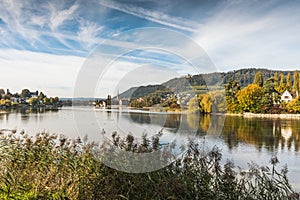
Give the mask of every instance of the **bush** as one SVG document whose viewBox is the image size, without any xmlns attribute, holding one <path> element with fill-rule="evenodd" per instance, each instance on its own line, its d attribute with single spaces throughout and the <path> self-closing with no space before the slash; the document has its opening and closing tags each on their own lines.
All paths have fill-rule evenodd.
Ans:
<svg viewBox="0 0 300 200">
<path fill-rule="evenodd" d="M 135 174 L 118 171 L 108 167 L 101 162 L 102 157 L 97 157 L 93 152 L 100 147 L 98 143 L 83 143 L 80 139 L 71 140 L 63 136 L 58 136 L 53 134 L 41 133 L 32 138 L 23 133 L 11 133 L 7 135 L 2 135 L 0 139 L 0 199 L 7 199 L 298 199 L 299 194 L 294 192 L 288 182 L 286 175 L 288 169 L 284 168 L 279 173 L 275 167 L 278 158 L 271 158 L 271 167 L 260 167 L 255 164 L 251 163 L 247 171 L 237 171 L 233 163 L 229 162 L 222 166 L 221 162 L 222 156 L 219 149 L 215 147 L 209 152 L 205 151 L 203 146 L 196 142 L 190 142 L 185 153 L 171 164 L 164 168 L 153 172 Z M 125 138 L 121 138 L 114 132 L 112 139 L 112 144 L 101 146 L 102 150 L 110 151 L 116 148 L 122 149 L 115 156 L 121 156 L 123 151 L 138 152 L 147 152 L 160 151 L 162 156 L 168 156 L 172 159 L 171 149 L 174 147 L 161 147 L 158 137 L 151 140 L 145 136 L 138 144 L 133 136 L 129 135 Z"/>
</svg>

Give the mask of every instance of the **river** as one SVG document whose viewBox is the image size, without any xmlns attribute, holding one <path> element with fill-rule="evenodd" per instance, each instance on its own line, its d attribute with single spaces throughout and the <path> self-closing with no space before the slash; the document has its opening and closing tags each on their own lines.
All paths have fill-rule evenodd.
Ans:
<svg viewBox="0 0 300 200">
<path fill-rule="evenodd" d="M 180 144 L 188 141 L 188 138 L 199 139 L 209 148 L 215 145 L 221 149 L 224 162 L 228 159 L 233 161 L 236 165 L 246 169 L 249 162 L 253 161 L 261 165 L 267 165 L 272 155 L 276 155 L 281 163 L 277 164 L 279 168 L 286 164 L 289 170 L 288 175 L 291 183 L 296 190 L 300 192 L 300 119 L 278 119 L 256 118 L 246 118 L 239 116 L 209 115 L 177 114 L 169 114 L 140 111 L 116 110 L 110 110 L 95 109 L 91 107 L 65 107 L 60 110 L 40 112 L 27 110 L 4 113 L 0 113 L 0 129 L 5 130 L 17 129 L 18 132 L 23 130 L 30 135 L 43 131 L 51 133 L 63 134 L 71 138 L 84 137 L 86 134 L 90 140 L 100 140 L 102 131 L 106 131 L 106 137 L 110 137 L 111 132 L 117 131 L 120 135 L 124 136 L 130 133 L 139 139 L 144 133 L 150 137 L 157 134 L 161 131 L 163 132 L 161 139 L 164 143 L 176 142 Z"/>
</svg>

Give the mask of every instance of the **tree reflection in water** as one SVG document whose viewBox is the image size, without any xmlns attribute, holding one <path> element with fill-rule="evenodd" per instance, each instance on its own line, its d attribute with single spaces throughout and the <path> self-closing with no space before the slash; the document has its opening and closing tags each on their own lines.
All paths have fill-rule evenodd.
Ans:
<svg viewBox="0 0 300 200">
<path fill-rule="evenodd" d="M 156 115 L 153 117 L 151 113 L 130 113 L 130 118 L 134 123 L 143 124 L 151 124 L 162 125 L 163 128 L 167 128 L 169 131 L 174 132 L 191 129 L 197 130 L 197 136 L 215 136 L 226 143 L 229 149 L 237 148 L 241 144 L 249 144 L 255 146 L 260 151 L 264 148 L 271 152 L 273 152 L 279 149 L 286 149 L 290 151 L 294 149 L 297 153 L 300 148 L 300 127 L 299 120 L 291 119 L 281 119 L 247 118 L 236 116 L 201 115 L 191 114 L 174 114 Z M 181 132 L 179 134 L 186 135 L 189 133 Z"/>
<path fill-rule="evenodd" d="M 283 149 L 287 148 L 289 151 L 293 147 L 296 152 L 300 151 L 299 150 L 299 146 L 300 142 L 299 137 L 300 131 L 299 120 L 279 119 L 273 119 L 251 118 L 247 118 L 232 116 L 227 116 L 223 127 L 222 136 L 224 140 L 228 145 L 229 149 L 235 147 L 240 143 L 244 143 L 251 144 L 258 148 L 258 150 L 265 148 L 272 152 L 279 149 Z"/>
</svg>

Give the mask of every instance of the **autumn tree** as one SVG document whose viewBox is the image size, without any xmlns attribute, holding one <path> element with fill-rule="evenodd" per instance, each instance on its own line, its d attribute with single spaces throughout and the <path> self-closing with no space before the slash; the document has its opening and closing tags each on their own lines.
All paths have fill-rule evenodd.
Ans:
<svg viewBox="0 0 300 200">
<path fill-rule="evenodd" d="M 250 84 L 238 92 L 237 95 L 238 101 L 243 110 L 243 111 L 248 112 L 257 113 L 261 112 L 261 99 L 263 94 L 263 90 L 262 89 L 259 85 L 255 84 Z"/>
<path fill-rule="evenodd" d="M 38 102 L 38 98 L 33 97 L 29 99 L 29 104 L 35 106 L 33 105 L 37 105 L 39 101 Z"/>
<path fill-rule="evenodd" d="M 292 89 L 292 80 L 291 75 L 292 74 L 288 73 L 286 79 L 286 90 L 291 91 Z"/>
<path fill-rule="evenodd" d="M 300 86 L 299 79 L 299 75 L 298 71 L 295 71 L 294 74 L 294 79 L 293 90 L 296 94 L 297 98 L 299 95 Z"/>
<path fill-rule="evenodd" d="M 294 99 L 288 103 L 286 107 L 288 112 L 291 113 L 300 113 L 300 101 L 299 97 L 298 97 Z"/>
<path fill-rule="evenodd" d="M 209 94 L 201 94 L 200 97 L 200 112 L 205 113 L 211 113 L 212 111 L 212 103 L 211 98 Z"/>
<path fill-rule="evenodd" d="M 43 102 L 45 105 L 49 105 L 50 103 L 50 99 L 46 97 L 43 98 Z"/>
<path fill-rule="evenodd" d="M 280 92 L 278 93 L 283 93 L 286 89 L 286 85 L 285 78 L 283 73 L 281 73 L 280 76 L 280 83 L 276 88 L 275 86 L 276 91 Z"/>
<path fill-rule="evenodd" d="M 255 74 L 254 81 L 253 83 L 256 84 L 261 87 L 263 86 L 263 76 L 261 72 L 262 71 L 259 71 Z"/>
<path fill-rule="evenodd" d="M 211 113 L 212 111 L 212 100 L 210 95 L 208 94 L 200 94 L 200 95 L 195 97 L 191 99 L 190 99 L 188 107 L 189 112 L 192 113 L 200 112 L 201 113 Z"/>
<path fill-rule="evenodd" d="M 44 92 L 40 92 L 39 96 L 38 94 L 38 99 L 41 100 L 42 100 L 47 96 L 42 93 Z"/>
<path fill-rule="evenodd" d="M 195 113 L 199 112 L 200 104 L 199 106 L 199 101 L 197 96 L 194 97 L 189 100 L 188 107 L 188 111 L 191 113 Z"/>
<path fill-rule="evenodd" d="M 274 87 L 280 86 L 279 85 L 279 77 L 277 72 L 274 73 L 274 79 L 273 77 L 274 81 Z"/>
</svg>

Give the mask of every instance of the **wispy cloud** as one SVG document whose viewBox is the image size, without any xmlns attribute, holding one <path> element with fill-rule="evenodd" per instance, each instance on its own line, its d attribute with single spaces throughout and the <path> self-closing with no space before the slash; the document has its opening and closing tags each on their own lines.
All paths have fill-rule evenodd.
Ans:
<svg viewBox="0 0 300 200">
<path fill-rule="evenodd" d="M 93 22 L 82 19 L 80 21 L 79 19 L 80 27 L 79 25 L 78 37 L 80 42 L 85 49 L 91 49 L 95 44 L 99 42 L 99 33 L 102 29 L 103 31 L 104 26 L 100 26 Z"/>
<path fill-rule="evenodd" d="M 46 2 L 37 6 L 34 0 L 23 1 L 19 0 L 13 0 L 9 1 L 0 1 L 0 18 L 3 23 L 0 26 L 1 35 L 0 42 L 8 48 L 29 49 L 35 49 L 39 51 L 43 51 L 48 49 L 52 52 L 51 48 L 58 48 L 53 46 L 53 40 L 65 47 L 66 52 L 71 53 L 71 50 L 77 51 L 79 47 L 73 44 L 78 43 L 84 45 L 84 50 L 91 50 L 87 47 L 91 47 L 93 40 L 97 36 L 96 31 L 99 31 L 99 28 L 91 22 L 86 21 L 84 24 L 80 24 L 79 31 L 81 38 L 78 37 L 77 32 L 72 30 L 77 26 L 65 28 L 69 25 L 68 22 L 77 23 L 79 4 L 77 1 L 69 6 L 66 6 L 64 1 L 54 2 L 56 1 Z M 54 38 L 51 40 L 45 40 L 45 36 L 48 38 Z"/>
<path fill-rule="evenodd" d="M 181 30 L 192 32 L 196 32 L 199 26 L 200 25 L 195 22 L 179 17 L 170 16 L 161 12 L 146 9 L 128 4 L 122 4 L 114 1 L 100 0 L 99 3 L 103 6 L 123 12 L 134 16 L 154 22 L 163 25 Z"/>
<path fill-rule="evenodd" d="M 50 16 L 50 21 L 49 25 L 52 31 L 56 30 L 56 29 L 66 21 L 72 19 L 75 11 L 78 9 L 79 5 L 76 3 L 73 4 L 70 8 L 66 9 L 58 9 L 56 5 L 57 4 L 49 3 L 49 9 L 51 13 Z"/>
<path fill-rule="evenodd" d="M 27 3 L 17 0 L 13 0 L 15 1 L 4 1 L 0 2 L 0 16 L 1 20 L 5 23 L 7 28 L 12 32 L 14 32 L 20 35 L 24 38 L 33 39 L 37 39 L 38 35 L 36 31 L 31 31 L 24 26 L 29 18 L 28 16 L 23 16 L 23 11 L 24 5 L 25 7 Z"/>
</svg>

